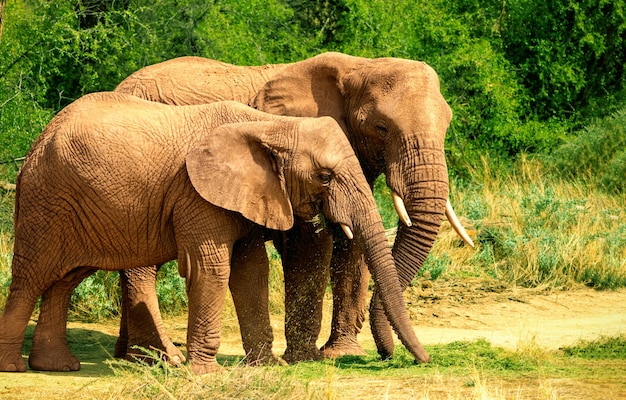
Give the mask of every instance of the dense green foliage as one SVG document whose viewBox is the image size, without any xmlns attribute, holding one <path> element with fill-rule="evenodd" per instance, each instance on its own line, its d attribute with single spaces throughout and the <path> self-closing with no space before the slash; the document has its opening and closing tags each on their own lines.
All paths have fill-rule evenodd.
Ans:
<svg viewBox="0 0 626 400">
<path fill-rule="evenodd" d="M 426 60 L 440 73 L 443 91 L 455 112 L 448 145 L 452 167 L 462 169 L 459 160 L 467 157 L 468 150 L 476 154 L 489 151 L 506 156 L 554 148 L 589 116 L 601 117 L 615 111 L 624 94 L 624 72 L 626 41 L 624 2 L 562 0 L 548 3 L 536 0 L 490 1 L 461 0 L 428 2 L 365 0 L 265 0 L 163 1 L 65 0 L 52 2 L 44 0 L 24 0 L 7 3 L 0 52 L 0 161 L 22 156 L 53 114 L 71 101 L 88 92 L 113 89 L 125 76 L 146 65 L 182 55 L 199 55 L 241 65 L 292 62 L 329 50 L 370 57 L 390 56 Z"/>
</svg>

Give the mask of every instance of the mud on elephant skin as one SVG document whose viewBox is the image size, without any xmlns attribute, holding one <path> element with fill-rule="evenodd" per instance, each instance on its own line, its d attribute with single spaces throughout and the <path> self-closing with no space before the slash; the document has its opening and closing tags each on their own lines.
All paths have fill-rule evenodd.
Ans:
<svg viewBox="0 0 626 400">
<path fill-rule="evenodd" d="M 452 114 L 440 91 L 439 80 L 434 70 L 423 62 L 394 58 L 367 59 L 336 53 L 324 53 L 309 59 L 291 64 L 242 67 L 197 57 L 182 57 L 143 68 L 125 79 L 116 90 L 154 101 L 170 104 L 201 104 L 227 99 L 238 101 L 272 114 L 296 116 L 331 116 L 338 122 L 353 148 L 371 186 L 380 173 L 385 173 L 401 222 L 399 238 L 393 246 L 403 287 L 407 285 L 421 267 L 435 240 L 444 212 L 467 243 L 471 241 L 456 218 L 448 200 L 448 179 L 444 151 L 444 139 Z M 299 222 L 278 241 L 285 274 L 286 320 L 285 327 L 287 347 L 284 357 L 289 362 L 320 358 L 315 344 L 320 332 L 323 293 L 329 265 L 333 294 L 333 313 L 331 335 L 323 349 L 326 356 L 364 353 L 356 339 L 363 323 L 369 278 L 362 251 L 342 235 L 333 234 L 328 230 L 317 233 L 307 224 Z M 374 298 L 373 331 L 381 354 L 387 357 L 393 353 L 393 343 L 388 341 L 389 325 L 380 312 L 380 302 Z M 132 307 L 124 306 L 117 352 L 122 356 L 133 332 L 132 319 L 161 321 L 157 309 L 149 316 L 125 316 Z M 130 292 L 125 304 L 132 304 L 155 295 L 154 286 L 144 285 L 141 291 Z"/>
<path fill-rule="evenodd" d="M 72 290 L 96 269 L 117 270 L 178 260 L 180 274 L 185 277 L 189 302 L 187 349 L 192 371 L 200 375 L 220 368 L 215 359 L 219 345 L 221 312 L 227 287 L 238 294 L 238 309 L 245 309 L 254 333 L 243 338 L 249 362 L 277 362 L 271 351 L 272 333 L 269 318 L 267 284 L 269 269 L 263 235 L 265 229 L 285 231 L 294 225 L 294 215 L 307 220 L 322 212 L 329 220 L 338 224 L 364 248 L 375 283 L 382 288 L 385 311 L 408 349 L 422 362 L 428 357 L 411 328 L 391 254 L 373 196 L 353 150 L 332 118 L 294 118 L 273 116 L 234 102 L 184 107 L 172 107 L 117 93 L 94 93 L 77 100 L 55 116 L 32 147 L 17 178 L 14 251 L 10 292 L 0 319 L 0 371 L 26 371 L 21 352 L 25 330 L 38 298 L 43 297 L 28 364 L 32 369 L 58 371 L 79 370 L 80 362 L 70 351 L 66 338 L 67 312 Z"/>
</svg>

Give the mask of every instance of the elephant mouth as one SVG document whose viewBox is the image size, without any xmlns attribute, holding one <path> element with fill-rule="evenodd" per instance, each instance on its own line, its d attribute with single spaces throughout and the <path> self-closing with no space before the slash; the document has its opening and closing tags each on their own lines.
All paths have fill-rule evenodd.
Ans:
<svg viewBox="0 0 626 400">
<path fill-rule="evenodd" d="M 303 204 L 303 207 L 299 211 L 297 215 L 306 221 L 309 222 L 313 221 L 318 220 L 321 215 L 322 207 L 318 202 L 310 202 Z"/>
</svg>

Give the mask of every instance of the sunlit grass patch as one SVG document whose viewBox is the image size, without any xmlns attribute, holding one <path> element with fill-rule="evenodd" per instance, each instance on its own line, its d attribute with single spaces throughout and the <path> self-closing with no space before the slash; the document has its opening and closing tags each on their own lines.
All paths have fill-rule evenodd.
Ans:
<svg viewBox="0 0 626 400">
<path fill-rule="evenodd" d="M 464 216 L 464 222 L 476 239 L 477 247 L 473 249 L 463 246 L 447 223 L 443 224 L 442 231 L 424 268 L 455 275 L 485 275 L 524 287 L 570 287 L 579 283 L 599 289 L 609 289 L 626 286 L 626 196 L 603 193 L 594 186 L 580 181 L 564 181 L 549 174 L 540 161 L 522 158 L 510 174 L 492 170 L 488 161 L 474 168 L 472 182 L 451 188 L 452 201 L 459 215 Z"/>
<path fill-rule="evenodd" d="M 626 334 L 615 337 L 601 337 L 595 340 L 589 340 L 581 341 L 575 345 L 562 348 L 563 353 L 568 356 L 589 359 L 619 359 L 626 360 Z"/>
<path fill-rule="evenodd" d="M 493 346 L 483 339 L 470 342 L 459 342 L 427 347 L 434 360 L 430 363 L 416 365 L 404 348 L 398 346 L 393 360 L 381 361 L 373 351 L 362 357 L 347 357 L 319 362 L 306 362 L 284 367 L 248 367 L 236 363 L 227 365 L 222 372 L 204 376 L 194 376 L 187 365 L 175 369 L 155 356 L 156 361 L 152 366 L 115 360 L 108 363 L 116 376 L 123 378 L 122 384 L 110 393 L 112 397 L 123 393 L 126 399 L 152 398 L 156 399 L 201 398 L 205 397 L 231 399 L 237 398 L 262 399 L 350 399 L 354 398 L 373 399 L 391 398 L 454 399 L 555 399 L 568 392 L 574 397 L 590 393 L 584 385 L 576 384 L 573 378 L 588 379 L 607 379 L 607 390 L 619 390 L 621 384 L 610 376 L 602 376 L 603 366 L 590 365 L 581 357 L 574 359 L 560 351 L 547 352 L 537 359 L 536 352 L 525 349 L 507 350 Z M 590 342 L 586 347 L 602 346 L 605 341 Z M 622 365 L 626 356 L 621 354 Z"/>
<path fill-rule="evenodd" d="M 108 362 L 116 376 L 122 378 L 123 383 L 110 394 L 114 397 L 119 396 L 138 399 L 148 398 L 155 399 L 203 399 L 208 397 L 223 399 L 264 399 L 268 398 L 285 399 L 297 399 L 320 398 L 311 396 L 308 389 L 308 384 L 288 374 L 279 367 L 247 367 L 240 364 L 224 368 L 221 372 L 200 376 L 193 375 L 188 365 L 174 367 L 162 361 L 155 354 L 156 362 L 152 365 L 115 360 Z"/>
</svg>

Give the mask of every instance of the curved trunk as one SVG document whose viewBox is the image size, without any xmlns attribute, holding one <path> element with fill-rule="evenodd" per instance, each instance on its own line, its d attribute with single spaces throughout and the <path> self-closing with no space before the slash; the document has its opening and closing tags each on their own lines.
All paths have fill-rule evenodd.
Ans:
<svg viewBox="0 0 626 400">
<path fill-rule="evenodd" d="M 378 212 L 375 208 L 372 212 L 363 214 L 371 217 L 360 216 L 353 219 L 355 226 L 355 232 L 359 232 L 357 238 L 363 241 L 364 254 L 366 258 L 367 264 L 375 284 L 375 293 L 379 293 L 379 303 L 384 320 L 390 322 L 402 342 L 419 362 L 429 362 L 430 357 L 417 338 L 411 324 L 402 294 L 402 286 L 395 269 L 393 257 Z"/>
<path fill-rule="evenodd" d="M 409 227 L 398 225 L 398 231 L 392 253 L 394 258 L 401 292 L 405 290 L 423 264 L 435 240 L 438 230 L 434 224 L 417 222 L 416 215 L 412 216 L 413 226 Z M 392 357 L 394 350 L 393 337 L 391 327 L 385 315 L 380 289 L 375 286 L 370 305 L 370 322 L 372 334 L 381 358 L 386 359 Z"/>
<path fill-rule="evenodd" d="M 406 206 L 411 226 L 400 223 L 392 252 L 401 288 L 403 292 L 422 266 L 433 245 L 439 230 L 446 207 L 448 195 L 448 177 L 443 146 L 426 146 L 422 143 L 417 149 L 405 144 L 406 151 L 399 153 L 407 155 L 398 163 L 401 167 L 397 170 L 391 170 L 388 179 L 388 184 L 392 190 L 401 194 Z M 385 315 L 379 288 L 375 288 L 370 305 L 370 321 L 372 333 L 380 355 L 383 359 L 392 357 L 394 349 L 392 332 Z"/>
</svg>

